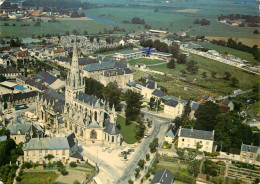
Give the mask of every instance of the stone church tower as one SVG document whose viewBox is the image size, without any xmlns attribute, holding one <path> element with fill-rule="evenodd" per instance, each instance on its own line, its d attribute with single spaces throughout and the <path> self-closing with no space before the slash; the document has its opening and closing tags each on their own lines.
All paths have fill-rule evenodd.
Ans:
<svg viewBox="0 0 260 184">
<path fill-rule="evenodd" d="M 78 62 L 77 45 L 77 40 L 75 35 L 75 37 L 73 51 L 73 53 L 71 65 L 70 72 L 67 77 L 66 84 L 65 97 L 66 101 L 65 103 L 71 104 L 73 100 L 73 96 L 74 98 L 78 92 L 83 92 L 84 94 L 85 88 L 85 83 L 83 79 L 82 74 L 80 71 Z"/>
</svg>

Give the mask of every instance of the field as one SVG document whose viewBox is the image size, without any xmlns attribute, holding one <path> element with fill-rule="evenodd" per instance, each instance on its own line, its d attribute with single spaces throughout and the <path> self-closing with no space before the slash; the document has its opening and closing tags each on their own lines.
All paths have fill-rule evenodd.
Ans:
<svg viewBox="0 0 260 184">
<path fill-rule="evenodd" d="M 134 64 L 139 63 L 147 65 L 151 65 L 161 63 L 166 63 L 166 62 L 162 60 L 153 59 L 141 58 L 137 58 L 139 59 L 134 59 L 127 62 L 131 65 L 136 65 Z"/>
<path fill-rule="evenodd" d="M 119 115 L 118 114 L 118 119 L 117 123 L 120 127 L 120 130 L 122 135 L 125 142 L 129 144 L 133 144 L 138 140 L 135 138 L 135 134 L 136 124 L 132 122 L 130 125 L 126 125 L 125 123 L 126 119 L 123 117 Z"/>
<path fill-rule="evenodd" d="M 258 39 L 260 39 L 257 35 L 256 38 L 236 38 L 235 41 L 238 42 L 242 42 L 242 43 L 251 47 L 255 45 L 257 45 L 259 49 L 260 45 L 260 40 Z M 221 37 L 209 36 L 204 37 L 209 40 L 214 40 L 212 39 L 219 40 L 223 40 L 227 41 L 230 37 Z"/>
<path fill-rule="evenodd" d="M 52 171 L 48 172 L 25 172 L 22 176 L 22 181 L 18 183 L 20 184 L 49 184 L 53 184 L 58 177 L 58 174 L 55 172 Z"/>
<path fill-rule="evenodd" d="M 139 17 L 145 20 L 146 24 L 151 25 L 153 29 L 168 29 L 169 32 L 177 32 L 181 30 L 188 31 L 188 35 L 199 35 L 221 37 L 246 38 L 259 39 L 260 35 L 253 34 L 254 28 L 245 27 L 243 28 L 231 26 L 217 22 L 217 15 L 235 13 L 257 15 L 258 13 L 256 2 L 248 3 L 236 2 L 232 0 L 211 0 L 210 2 L 206 0 L 194 1 L 180 1 L 176 0 L 172 3 L 167 4 L 158 8 L 158 12 L 154 12 L 155 8 L 158 7 L 158 4 L 145 1 L 140 1 L 132 3 L 121 1 L 106 1 L 96 0 L 92 3 L 99 3 L 102 7 L 102 4 L 110 5 L 122 4 L 118 7 L 112 6 L 104 8 L 97 8 L 79 11 L 84 13 L 87 15 L 95 16 L 120 23 L 119 27 L 126 29 L 128 33 L 134 31 L 141 31 L 145 30 L 143 25 L 123 24 L 124 19 L 129 21 L 134 17 Z M 103 32 L 104 29 L 111 30 L 114 26 L 94 20 L 92 21 L 71 19 L 65 20 L 60 18 L 60 23 L 43 23 L 43 34 L 54 33 L 65 34 L 66 31 L 71 31 L 76 28 L 82 34 L 86 29 L 90 33 L 98 33 L 99 31 Z M 1 37 L 10 36 L 29 37 L 33 34 L 37 36 L 40 35 L 40 27 L 23 27 L 20 29 L 15 29 L 12 26 L 1 26 Z M 193 24 L 194 19 L 198 19 L 206 18 L 212 22 L 209 26 L 201 26 Z M 1 21 L 0 24 L 2 25 L 6 22 L 15 23 L 19 25 L 25 22 L 7 21 Z M 128 7 L 126 4 L 136 4 Z M 190 31 L 190 26 L 195 29 Z"/>
<path fill-rule="evenodd" d="M 191 82 L 188 83 L 177 79 L 181 77 L 181 70 L 186 68 L 186 65 L 176 64 L 176 69 L 171 69 L 167 68 L 167 64 L 148 67 L 154 70 L 160 71 L 171 75 L 173 77 L 168 77 L 160 75 L 156 75 L 154 76 L 159 83 L 159 85 L 166 87 L 168 89 L 168 93 L 174 95 L 181 95 L 185 99 L 190 99 L 190 98 L 195 100 L 200 98 L 206 94 L 214 96 L 223 96 L 232 93 L 234 89 L 239 89 L 246 90 L 250 89 L 254 86 L 259 86 L 260 77 L 256 75 L 247 72 L 235 67 L 228 65 L 212 60 L 199 56 L 191 54 L 188 60 L 193 60 L 197 62 L 199 67 L 198 73 L 194 75 L 188 74 L 184 78 Z M 230 87 L 230 81 L 224 80 L 223 77 L 224 72 L 228 72 L 233 76 L 231 77 L 235 77 L 240 81 L 237 87 Z M 211 72 L 217 72 L 216 78 L 211 78 Z M 207 78 L 203 78 L 201 74 L 206 71 Z M 184 91 L 183 87 L 188 87 L 189 89 L 188 91 Z M 202 86 L 196 86 L 200 84 Z"/>
<path fill-rule="evenodd" d="M 226 52 L 230 54 L 234 55 L 243 59 L 250 61 L 254 63 L 255 63 L 259 62 L 255 60 L 253 55 L 250 53 L 245 52 L 234 49 L 227 47 L 221 46 L 206 42 L 199 42 L 197 43 L 205 48 L 210 49 L 212 49 L 217 51 L 221 54 L 224 54 Z"/>
</svg>

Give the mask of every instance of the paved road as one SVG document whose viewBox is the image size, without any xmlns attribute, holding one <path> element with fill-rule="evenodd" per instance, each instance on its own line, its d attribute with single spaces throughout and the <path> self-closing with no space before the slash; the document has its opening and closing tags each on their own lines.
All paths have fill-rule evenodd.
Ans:
<svg viewBox="0 0 260 184">
<path fill-rule="evenodd" d="M 157 118 L 153 118 L 153 128 L 152 132 L 151 132 L 149 137 L 144 140 L 141 144 L 141 146 L 139 149 L 135 154 L 133 159 L 129 165 L 128 165 L 124 171 L 123 175 L 114 183 L 119 184 L 127 184 L 129 179 L 133 176 L 136 168 L 137 168 L 137 164 L 140 159 L 144 159 L 146 154 L 149 153 L 150 149 L 149 148 L 149 143 L 156 137 L 162 137 L 162 134 L 163 136 L 165 132 L 163 131 L 166 126 L 167 128 L 167 123 L 168 125 L 169 121 L 161 120 Z M 152 118 L 150 115 L 146 115 L 146 117 L 151 118 Z"/>
<path fill-rule="evenodd" d="M 35 108 L 36 107 L 31 106 L 30 108 L 30 105 L 27 109 L 23 109 L 16 111 L 15 112 L 14 108 L 10 109 L 12 110 L 12 113 L 11 114 L 7 114 L 6 117 L 8 123 L 12 121 L 15 123 L 19 123 L 17 121 L 17 117 L 18 117 L 28 111 L 33 112 L 34 112 Z"/>
</svg>

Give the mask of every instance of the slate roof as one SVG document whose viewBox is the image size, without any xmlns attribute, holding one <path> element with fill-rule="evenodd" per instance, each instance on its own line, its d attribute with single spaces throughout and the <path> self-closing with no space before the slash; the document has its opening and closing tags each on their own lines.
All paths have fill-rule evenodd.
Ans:
<svg viewBox="0 0 260 184">
<path fill-rule="evenodd" d="M 176 126 L 172 124 L 171 124 L 165 134 L 166 138 L 167 137 L 175 138 L 177 136 L 178 128 L 180 128 Z"/>
<path fill-rule="evenodd" d="M 44 71 L 41 71 L 39 72 L 35 75 L 34 80 L 40 79 L 43 83 L 48 83 L 49 85 L 56 81 L 57 79 L 56 77 Z"/>
<path fill-rule="evenodd" d="M 8 68 L 0 68 L 0 74 L 8 74 L 11 73 L 9 74 L 17 73 L 15 74 L 19 74 L 22 72 L 19 72 L 16 68 L 10 67 Z"/>
<path fill-rule="evenodd" d="M 120 130 L 115 126 L 117 125 L 113 123 L 109 123 L 106 127 L 104 131 L 109 134 L 112 135 L 117 135 L 121 133 Z"/>
<path fill-rule="evenodd" d="M 44 138 L 33 138 L 28 142 L 24 148 L 24 150 L 44 150 L 49 149 L 47 150 L 64 149 L 70 149 L 69 144 L 67 138 L 68 137 L 46 137 Z"/>
<path fill-rule="evenodd" d="M 166 105 L 173 107 L 176 107 L 178 105 L 178 101 L 172 100 L 168 100 L 163 104 Z"/>
<path fill-rule="evenodd" d="M 105 61 L 107 62 L 103 61 L 104 62 L 90 64 L 83 69 L 89 72 L 104 70 L 112 69 L 127 68 L 127 65 L 123 63 L 115 61 L 109 60 L 111 61 Z"/>
<path fill-rule="evenodd" d="M 199 107 L 201 104 L 202 103 L 198 102 L 192 101 L 190 104 L 191 110 L 197 111 Z"/>
<path fill-rule="evenodd" d="M 43 94 L 40 98 L 42 97 L 44 101 L 45 99 L 49 102 L 50 101 L 55 104 L 52 106 L 54 111 L 55 112 L 59 112 L 61 113 L 63 111 L 65 103 L 65 93 L 63 92 L 64 93 L 59 93 L 52 89 L 49 89 L 45 90 Z"/>
<path fill-rule="evenodd" d="M 35 91 L 31 91 L 29 92 L 23 93 L 9 94 L 11 93 L 2 95 L 2 98 L 0 98 L 0 101 L 9 102 L 11 102 L 24 99 L 32 97 L 34 97 L 39 93 Z"/>
<path fill-rule="evenodd" d="M 213 140 L 214 140 L 214 136 L 213 131 L 195 130 L 197 129 L 195 129 L 182 128 L 179 130 L 180 132 L 179 138 L 180 137 L 194 138 L 198 139 Z"/>
<path fill-rule="evenodd" d="M 40 89 L 44 90 L 48 89 L 48 87 L 42 84 L 40 83 L 42 82 L 38 82 L 32 79 L 31 80 L 27 80 L 26 83 L 27 84 L 36 88 L 40 90 L 42 90 Z"/>
<path fill-rule="evenodd" d="M 23 135 L 25 135 L 30 129 L 31 131 L 31 126 L 33 125 L 29 124 L 16 124 L 12 125 L 10 123 L 7 127 L 8 130 L 10 130 L 10 134 L 13 135 L 17 135 L 19 130 L 20 130 L 20 134 Z M 32 129 L 35 130 L 37 129 Z"/>
<path fill-rule="evenodd" d="M 151 81 L 147 81 L 145 85 L 147 88 L 151 89 L 155 89 L 155 82 Z"/>
<path fill-rule="evenodd" d="M 165 184 L 173 184 L 174 180 L 174 174 L 167 169 L 164 169 L 157 171 L 155 175 L 154 176 L 153 181 L 152 179 L 151 184 L 158 184 L 156 183 Z"/>
<path fill-rule="evenodd" d="M 67 136 L 68 143 L 70 148 L 71 148 L 75 145 L 76 145 L 75 139 L 76 137 L 74 132 L 72 133 L 71 134 Z"/>
<path fill-rule="evenodd" d="M 22 75 L 17 75 L 19 76 L 15 77 L 25 82 L 28 78 Z"/>
<path fill-rule="evenodd" d="M 162 100 L 168 101 L 166 100 L 173 100 L 178 101 L 178 97 L 177 97 L 170 95 L 166 95 L 168 96 L 164 96 L 163 95 Z M 183 99 L 181 99 L 180 102 L 185 105 L 187 104 L 187 101 Z"/>
<path fill-rule="evenodd" d="M 226 99 L 222 102 L 222 104 L 227 105 L 231 102 L 230 100 Z"/>
<path fill-rule="evenodd" d="M 7 136 L 6 135 L 4 136 L 0 136 L 0 142 L 6 141 L 7 140 Z"/>
<path fill-rule="evenodd" d="M 99 105 L 101 106 L 102 105 L 99 99 L 96 97 L 80 92 L 80 94 L 79 92 L 76 96 L 76 100 L 77 99 L 80 101 L 84 101 L 84 102 L 94 106 L 99 106 Z"/>
<path fill-rule="evenodd" d="M 152 92 L 152 95 L 159 97 L 162 97 L 167 95 L 167 94 L 160 90 L 156 89 Z"/>
<path fill-rule="evenodd" d="M 257 152 L 259 148 L 260 147 L 254 146 L 243 144 L 241 146 L 241 151 L 243 151 L 257 153 Z"/>
<path fill-rule="evenodd" d="M 126 68 L 123 69 L 111 70 L 109 70 L 104 72 L 103 75 L 107 77 L 112 76 L 116 76 L 121 75 L 134 73 L 130 70 L 132 69 Z"/>
</svg>

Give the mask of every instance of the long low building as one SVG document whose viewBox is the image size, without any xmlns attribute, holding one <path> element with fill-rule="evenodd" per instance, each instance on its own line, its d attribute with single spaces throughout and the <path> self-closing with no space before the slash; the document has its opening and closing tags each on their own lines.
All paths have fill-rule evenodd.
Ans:
<svg viewBox="0 0 260 184">
<path fill-rule="evenodd" d="M 117 53 L 116 52 L 114 56 L 115 60 L 130 60 L 143 57 L 147 57 L 145 52 L 142 50 L 127 50 L 125 51 L 124 51 Z M 171 58 L 172 54 L 168 53 L 155 51 L 156 52 L 151 52 L 148 58 L 153 59 L 159 59 L 169 61 Z"/>
</svg>

